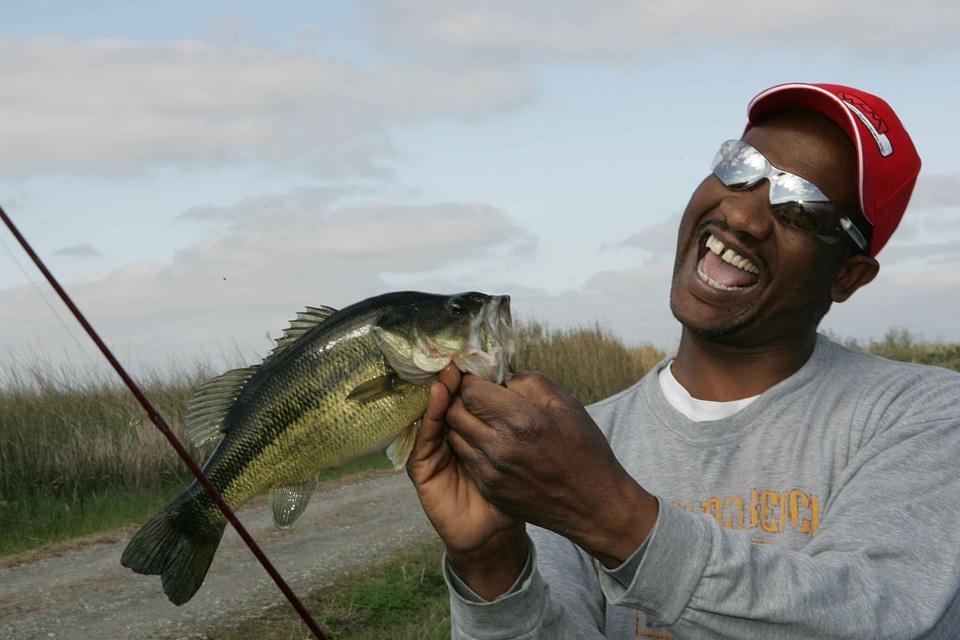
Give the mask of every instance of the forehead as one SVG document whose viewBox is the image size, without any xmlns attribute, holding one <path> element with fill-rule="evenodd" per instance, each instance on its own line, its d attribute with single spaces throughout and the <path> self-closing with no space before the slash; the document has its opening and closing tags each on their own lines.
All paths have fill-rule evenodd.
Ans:
<svg viewBox="0 0 960 640">
<path fill-rule="evenodd" d="M 856 150 L 852 142 L 836 124 L 820 115 L 803 111 L 787 111 L 773 116 L 753 125 L 743 136 L 743 140 L 755 147 L 780 169 L 802 176 L 819 187 L 829 198 L 844 209 L 859 210 Z"/>
</svg>

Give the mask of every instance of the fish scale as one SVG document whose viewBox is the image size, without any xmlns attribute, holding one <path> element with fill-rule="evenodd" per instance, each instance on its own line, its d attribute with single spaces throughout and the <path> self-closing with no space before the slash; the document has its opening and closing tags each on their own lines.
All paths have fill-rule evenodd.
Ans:
<svg viewBox="0 0 960 640">
<path fill-rule="evenodd" d="M 270 355 L 258 366 L 228 372 L 202 385 L 188 403 L 186 421 L 188 434 L 196 445 L 224 436 L 202 469 L 232 510 L 264 489 L 269 489 L 275 525 L 289 527 L 304 510 L 315 488 L 318 472 L 391 445 L 388 452 L 398 469 L 405 463 L 438 372 L 452 361 L 463 370 L 500 383 L 513 360 L 513 338 L 508 296 L 494 297 L 475 292 L 446 296 L 414 292 L 399 292 L 368 299 L 337 312 L 329 308 L 311 308 L 298 315 Z M 200 588 L 225 527 L 226 519 L 197 481 L 136 533 L 122 555 L 121 563 L 139 573 L 161 576 L 165 593 L 174 604 L 184 604 Z"/>
</svg>

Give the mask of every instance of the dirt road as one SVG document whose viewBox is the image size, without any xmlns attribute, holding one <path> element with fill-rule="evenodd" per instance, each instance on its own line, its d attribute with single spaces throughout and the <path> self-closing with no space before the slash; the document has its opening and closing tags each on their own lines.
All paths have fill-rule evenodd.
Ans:
<svg viewBox="0 0 960 640">
<path fill-rule="evenodd" d="M 199 622 L 218 619 L 235 612 L 244 616 L 285 601 L 283 595 L 230 526 L 201 589 L 190 602 L 177 608 L 163 594 L 158 576 L 140 576 L 120 566 L 120 555 L 135 528 L 116 533 L 112 540 L 32 562 L 32 556 L 19 556 L 20 565 L 0 569 L 0 638 L 21 640 L 59 638 L 75 640 L 97 640 L 163 638 L 189 638 Z M 241 520 L 297 594 L 302 596 L 307 589 L 331 583 L 337 575 L 352 568 L 388 557 L 392 552 L 433 535 L 405 473 L 395 473 L 321 489 L 293 528 L 282 531 L 273 527 L 267 505 L 240 511 Z"/>
</svg>

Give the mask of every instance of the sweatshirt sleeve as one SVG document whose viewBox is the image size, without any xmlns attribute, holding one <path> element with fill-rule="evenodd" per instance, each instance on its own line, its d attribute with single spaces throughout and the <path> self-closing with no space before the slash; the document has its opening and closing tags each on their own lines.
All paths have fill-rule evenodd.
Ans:
<svg viewBox="0 0 960 640">
<path fill-rule="evenodd" d="M 662 503 L 660 516 L 631 581 L 600 572 L 601 588 L 610 604 L 643 610 L 680 638 L 800 639 L 859 638 L 960 638 L 960 463 L 960 423 L 954 418 L 892 428 L 878 435 L 857 453 L 838 480 L 839 488 L 827 506 L 818 534 L 802 549 L 788 550 L 773 544 L 752 544 L 748 532 L 721 528 L 715 518 L 686 512 Z"/>
<path fill-rule="evenodd" d="M 493 602 L 484 602 L 466 587 L 444 561 L 444 573 L 450 593 L 451 640 L 601 640 L 607 637 L 603 632 L 605 606 L 596 571 L 591 559 L 571 542 L 551 532 L 528 525 L 530 552 L 527 565 L 513 588 Z M 549 561 L 542 563 L 537 560 L 543 554 Z"/>
</svg>

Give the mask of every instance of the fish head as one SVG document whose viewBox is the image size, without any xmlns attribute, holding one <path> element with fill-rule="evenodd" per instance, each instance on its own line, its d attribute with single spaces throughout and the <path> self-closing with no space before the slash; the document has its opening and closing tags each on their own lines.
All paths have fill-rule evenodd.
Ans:
<svg viewBox="0 0 960 640">
<path fill-rule="evenodd" d="M 387 308 L 377 322 L 374 329 L 380 348 L 390 365 L 402 379 L 417 384 L 423 384 L 435 380 L 439 371 L 453 361 L 462 372 L 472 373 L 491 381 L 502 383 L 508 370 L 513 371 L 515 367 L 515 348 L 509 295 L 493 296 L 477 292 L 467 292 L 454 295 L 412 294 L 410 300 Z"/>
</svg>

